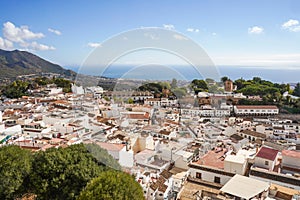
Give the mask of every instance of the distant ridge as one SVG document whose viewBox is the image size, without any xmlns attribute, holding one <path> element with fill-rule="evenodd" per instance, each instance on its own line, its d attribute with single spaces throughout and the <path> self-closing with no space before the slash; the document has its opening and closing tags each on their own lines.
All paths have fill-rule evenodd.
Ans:
<svg viewBox="0 0 300 200">
<path fill-rule="evenodd" d="M 25 51 L 15 50 L 11 51 L 7 51 L 0 49 L 0 79 L 13 79 L 21 75 L 35 74 L 50 73 L 56 73 L 72 79 L 75 78 L 76 74 L 74 71 L 65 69 L 58 65 L 45 60 L 29 52 Z"/>
</svg>

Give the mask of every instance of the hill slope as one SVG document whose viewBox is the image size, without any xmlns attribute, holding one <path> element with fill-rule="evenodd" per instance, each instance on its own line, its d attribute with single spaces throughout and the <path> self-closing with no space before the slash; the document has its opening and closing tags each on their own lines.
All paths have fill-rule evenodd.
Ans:
<svg viewBox="0 0 300 200">
<path fill-rule="evenodd" d="M 24 51 L 15 50 L 13 51 L 9 51 L 1 50 L 0 48 L 0 80 L 6 78 L 15 78 L 16 76 L 30 74 L 53 73 L 55 73 L 63 75 L 67 77 L 72 78 L 76 76 L 76 73 L 70 70 L 67 70 L 56 64 L 54 64 L 39 57 L 31 53 Z"/>
</svg>

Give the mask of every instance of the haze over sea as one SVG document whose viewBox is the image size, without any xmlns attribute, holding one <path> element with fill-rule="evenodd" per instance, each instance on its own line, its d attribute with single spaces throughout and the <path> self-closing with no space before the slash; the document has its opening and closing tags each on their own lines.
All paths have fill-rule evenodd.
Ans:
<svg viewBox="0 0 300 200">
<path fill-rule="evenodd" d="M 200 73 L 191 66 L 174 66 L 166 68 L 166 67 L 158 65 L 149 65 L 141 67 L 123 66 L 118 66 L 114 65 L 107 68 L 102 75 L 103 76 L 111 78 L 139 79 L 152 80 L 169 80 L 173 78 L 189 80 L 198 79 L 209 78 L 207 77 L 202 77 Z M 224 76 L 228 76 L 230 79 L 235 80 L 240 78 L 247 79 L 251 79 L 254 77 L 260 77 L 266 80 L 279 83 L 295 83 L 300 82 L 300 68 L 278 68 L 266 67 L 232 66 L 216 66 L 220 74 L 220 77 Z M 83 68 L 75 68 L 67 67 L 73 70 L 83 74 L 100 76 L 100 70 L 95 69 Z"/>
</svg>

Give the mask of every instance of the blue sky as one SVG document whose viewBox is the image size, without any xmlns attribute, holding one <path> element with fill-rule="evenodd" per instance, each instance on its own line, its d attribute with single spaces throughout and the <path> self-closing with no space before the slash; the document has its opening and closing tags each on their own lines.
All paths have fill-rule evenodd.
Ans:
<svg viewBox="0 0 300 200">
<path fill-rule="evenodd" d="M 23 49 L 28 50 L 46 59 L 65 66 L 79 66 L 94 48 L 96 46 L 114 35 L 124 31 L 142 27 L 155 27 L 170 28 L 183 34 L 195 41 L 204 49 L 217 65 L 259 66 L 278 68 L 286 67 L 293 68 L 300 68 L 300 1 L 276 0 L 233 1 L 209 0 L 182 1 L 166 0 L 139 1 L 121 0 L 102 1 L 98 0 L 78 1 L 65 0 L 61 1 L 33 1 L 1 0 L 0 5 L 1 9 L 0 22 L 1 29 L 0 34 L 0 49 Z M 154 53 L 152 57 L 160 57 Z M 127 61 L 134 58 L 128 56 Z M 174 59 L 170 55 L 170 60 Z"/>
</svg>

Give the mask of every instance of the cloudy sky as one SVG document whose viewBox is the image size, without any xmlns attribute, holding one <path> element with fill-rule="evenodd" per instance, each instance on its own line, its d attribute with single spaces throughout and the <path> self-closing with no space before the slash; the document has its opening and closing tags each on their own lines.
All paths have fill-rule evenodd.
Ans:
<svg viewBox="0 0 300 200">
<path fill-rule="evenodd" d="M 1 9 L 0 22 L 0 48 L 8 50 L 18 49 L 30 51 L 44 58 L 64 66 L 79 66 L 94 48 L 101 47 L 101 43 L 121 32 L 142 27 L 159 27 L 176 31 L 197 42 L 207 53 L 217 65 L 257 66 L 272 67 L 300 67 L 300 1 L 266 0 L 240 1 L 194 0 L 180 1 L 168 0 L 136 1 L 132 0 L 106 1 L 93 0 L 85 1 L 73 1 L 69 0 L 59 1 L 35 1 L 1 0 L 0 5 Z M 123 60 L 125 64 L 134 60 L 134 54 Z M 146 58 L 150 63 L 154 56 L 160 58 L 158 54 L 153 53 Z M 168 62 L 172 63 L 177 62 L 175 57 L 170 55 Z M 169 55 L 163 54 L 164 59 Z"/>
</svg>

